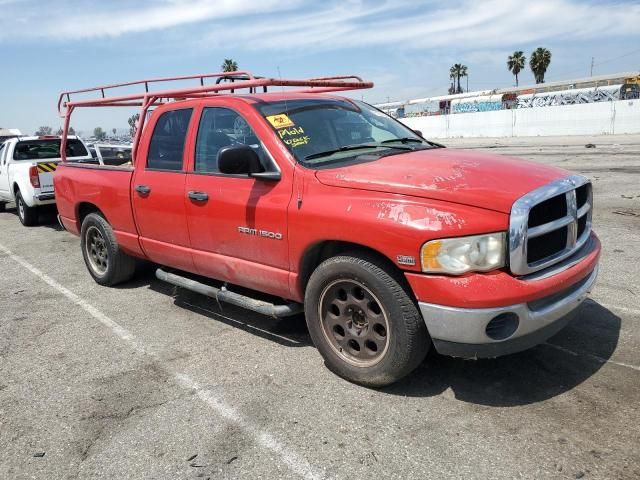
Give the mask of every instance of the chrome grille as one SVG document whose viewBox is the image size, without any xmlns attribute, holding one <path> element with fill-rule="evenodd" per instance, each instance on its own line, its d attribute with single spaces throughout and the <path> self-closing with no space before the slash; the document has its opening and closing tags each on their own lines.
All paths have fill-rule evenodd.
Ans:
<svg viewBox="0 0 640 480">
<path fill-rule="evenodd" d="M 583 246 L 589 237 L 591 229 L 592 205 L 592 190 L 590 182 L 585 177 L 574 175 L 550 183 L 523 196 L 514 203 L 511 211 L 509 233 L 509 248 L 510 270 L 516 275 L 526 275 L 551 266 L 569 257 Z"/>
</svg>

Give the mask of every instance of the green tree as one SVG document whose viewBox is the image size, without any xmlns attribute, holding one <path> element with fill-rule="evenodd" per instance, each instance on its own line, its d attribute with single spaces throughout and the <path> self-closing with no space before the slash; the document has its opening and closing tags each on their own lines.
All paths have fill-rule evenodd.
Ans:
<svg viewBox="0 0 640 480">
<path fill-rule="evenodd" d="M 234 72 L 238 70 L 238 64 L 232 59 L 224 59 L 224 60 L 221 66 L 223 72 Z"/>
<path fill-rule="evenodd" d="M 454 79 L 455 81 L 454 85 L 455 91 L 454 93 L 462 93 L 463 91 L 461 85 L 461 78 L 467 76 L 468 74 L 467 72 L 468 68 L 466 65 L 460 64 L 454 64 L 450 69 L 450 78 Z"/>
<path fill-rule="evenodd" d="M 70 126 L 69 128 L 68 135 L 75 135 L 75 131 L 74 131 L 73 127 Z M 63 128 L 61 127 L 57 130 L 56 135 L 62 135 L 63 133 Z"/>
<path fill-rule="evenodd" d="M 140 117 L 139 113 L 137 113 L 128 118 L 128 124 L 130 128 L 129 131 L 130 137 L 134 137 L 135 135 L 137 123 Z"/>
<path fill-rule="evenodd" d="M 450 70 L 450 74 L 449 78 L 451 82 L 448 92 L 450 94 L 454 94 L 456 91 L 455 79 L 455 75 L 452 72 L 452 70 Z"/>
<path fill-rule="evenodd" d="M 514 51 L 514 53 L 508 57 L 507 64 L 508 69 L 515 77 L 517 87 L 519 83 L 518 75 L 525 66 L 526 62 L 526 58 L 523 53 L 523 51 Z"/>
<path fill-rule="evenodd" d="M 535 78 L 536 84 L 544 83 L 544 77 L 547 70 L 550 64 L 551 60 L 551 53 L 547 48 L 538 47 L 531 55 L 529 64 Z"/>
<path fill-rule="evenodd" d="M 97 140 L 104 140 L 104 139 L 106 136 L 106 132 L 100 127 L 96 127 L 93 132 Z"/>
<path fill-rule="evenodd" d="M 118 129 L 114 128 L 112 130 L 113 135 L 115 136 L 117 132 L 117 130 Z"/>
<path fill-rule="evenodd" d="M 36 132 L 35 133 L 36 136 L 39 136 L 52 135 L 53 130 L 52 127 L 46 126 L 40 126 Z"/>
</svg>

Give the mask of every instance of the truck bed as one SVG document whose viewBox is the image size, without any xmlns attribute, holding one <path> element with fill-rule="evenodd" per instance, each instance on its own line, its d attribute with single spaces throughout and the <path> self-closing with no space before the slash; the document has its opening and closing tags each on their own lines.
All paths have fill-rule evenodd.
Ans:
<svg viewBox="0 0 640 480">
<path fill-rule="evenodd" d="M 101 166 L 84 164 L 60 163 L 56 172 L 56 199 L 61 222 L 66 229 L 72 233 L 79 234 L 83 217 L 90 212 L 99 210 L 113 228 L 119 245 L 127 253 L 137 256 L 144 256 L 139 244 L 137 231 L 131 205 L 131 183 L 133 172 L 132 167 Z"/>
</svg>

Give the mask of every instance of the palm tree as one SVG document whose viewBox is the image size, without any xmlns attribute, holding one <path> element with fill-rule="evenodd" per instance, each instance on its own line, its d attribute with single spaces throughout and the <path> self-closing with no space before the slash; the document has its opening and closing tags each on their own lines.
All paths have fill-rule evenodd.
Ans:
<svg viewBox="0 0 640 480">
<path fill-rule="evenodd" d="M 546 71 L 550 64 L 551 60 L 551 53 L 547 48 L 538 47 L 531 55 L 529 64 L 531 69 L 534 74 L 535 78 L 537 84 L 544 83 L 544 78 Z"/>
<path fill-rule="evenodd" d="M 221 67 L 223 72 L 233 72 L 238 70 L 238 64 L 232 59 L 224 59 L 223 63 Z"/>
<path fill-rule="evenodd" d="M 450 78 L 455 79 L 456 83 L 455 93 L 462 93 L 461 83 L 460 82 L 461 78 L 467 76 L 467 66 L 462 64 L 454 64 L 450 69 Z"/>
<path fill-rule="evenodd" d="M 515 76 L 516 82 L 516 88 L 518 85 L 518 75 L 525 66 L 526 61 L 526 57 L 524 56 L 523 51 L 516 51 L 511 55 L 509 56 L 507 62 L 508 70 L 512 72 Z"/>
</svg>

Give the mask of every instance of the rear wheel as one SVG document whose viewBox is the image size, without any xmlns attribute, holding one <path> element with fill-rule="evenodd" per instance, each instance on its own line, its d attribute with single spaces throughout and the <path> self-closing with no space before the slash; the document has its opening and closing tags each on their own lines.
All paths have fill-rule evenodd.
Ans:
<svg viewBox="0 0 640 480">
<path fill-rule="evenodd" d="M 4 202 L 0 202 L 0 213 L 4 212 L 6 207 L 6 203 Z"/>
<path fill-rule="evenodd" d="M 305 309 L 308 327 L 314 343 L 323 357 L 329 369 L 347 380 L 364 385 L 378 387 L 390 384 L 405 376 L 419 365 L 428 352 L 430 341 L 424 322 L 401 276 L 390 266 L 373 256 L 358 253 L 358 256 L 339 256 L 326 260 L 313 273 L 309 281 L 305 296 Z"/>
<path fill-rule="evenodd" d="M 25 202 L 22 196 L 20 191 L 18 190 L 15 196 L 16 206 L 19 219 L 24 226 L 33 226 L 37 224 L 38 218 L 38 211 L 37 207 L 29 207 Z"/>
<path fill-rule="evenodd" d="M 135 272 L 136 259 L 123 252 L 120 248 L 110 225 L 102 216 L 96 213 L 90 213 L 83 221 L 81 229 L 81 247 L 85 263 L 90 274 L 99 285 L 112 286 L 130 279 Z"/>
</svg>

